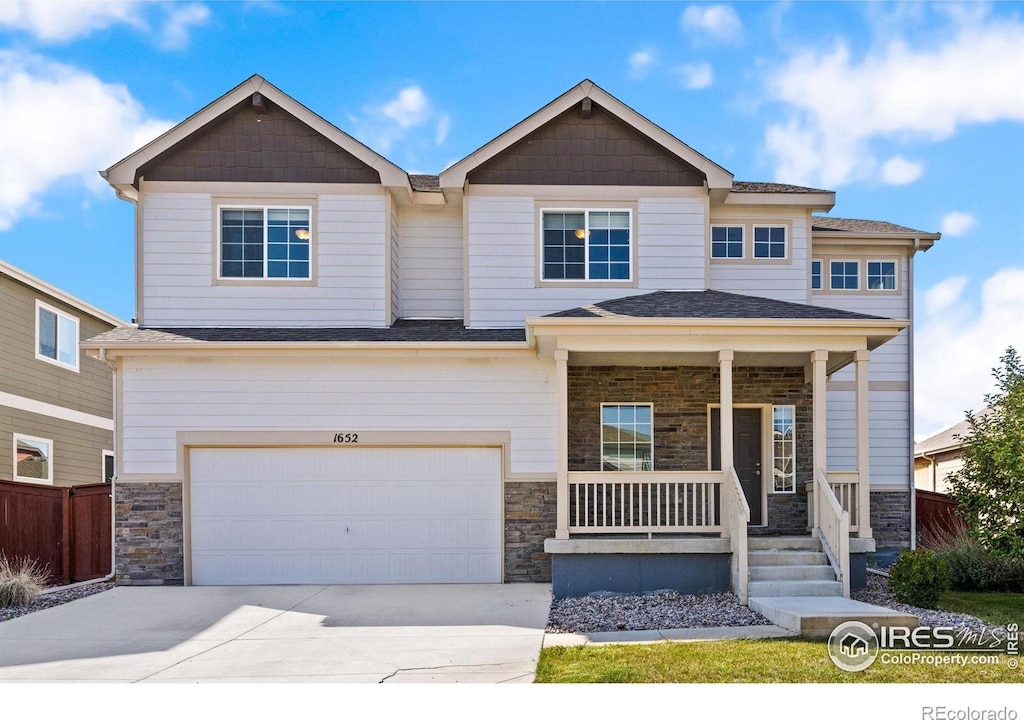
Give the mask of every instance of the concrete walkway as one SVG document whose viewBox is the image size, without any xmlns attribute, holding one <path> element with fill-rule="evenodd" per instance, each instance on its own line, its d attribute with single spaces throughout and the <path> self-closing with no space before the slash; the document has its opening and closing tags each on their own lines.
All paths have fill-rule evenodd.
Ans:
<svg viewBox="0 0 1024 720">
<path fill-rule="evenodd" d="M 748 606 L 772 622 L 806 638 L 827 638 L 836 627 L 848 621 L 857 621 L 870 625 L 899 626 L 913 628 L 918 627 L 918 620 L 916 616 L 890 609 L 842 597 L 788 596 L 773 597 L 750 597 Z"/>
<path fill-rule="evenodd" d="M 487 585 L 295 586 L 257 587 L 123 587 L 0 623 L 0 682 L 34 681 L 195 682 L 532 682 L 544 634 L 551 598 L 549 584 Z"/>
</svg>

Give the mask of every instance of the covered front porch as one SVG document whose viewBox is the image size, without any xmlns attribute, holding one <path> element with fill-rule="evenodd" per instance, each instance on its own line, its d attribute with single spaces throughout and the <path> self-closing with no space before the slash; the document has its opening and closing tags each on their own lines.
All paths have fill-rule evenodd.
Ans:
<svg viewBox="0 0 1024 720">
<path fill-rule="evenodd" d="M 578 590 L 619 590 L 632 583 L 643 589 L 668 588 L 709 592 L 730 588 L 746 603 L 751 585 L 749 536 L 803 537 L 819 544 L 843 596 L 850 596 L 851 557 L 872 550 L 868 400 L 869 352 L 904 328 L 906 323 L 829 310 L 836 317 L 639 317 L 609 311 L 605 302 L 592 316 L 534 318 L 528 325 L 540 353 L 554 359 L 557 414 L 557 520 L 555 534 L 544 546 L 552 555 L 556 595 L 567 582 Z M 826 381 L 830 374 L 852 363 L 855 367 L 855 468 L 828 467 Z M 780 311 L 776 306 L 807 307 L 749 297 L 754 309 Z M 807 308 L 809 315 L 819 315 L 823 308 Z"/>
</svg>

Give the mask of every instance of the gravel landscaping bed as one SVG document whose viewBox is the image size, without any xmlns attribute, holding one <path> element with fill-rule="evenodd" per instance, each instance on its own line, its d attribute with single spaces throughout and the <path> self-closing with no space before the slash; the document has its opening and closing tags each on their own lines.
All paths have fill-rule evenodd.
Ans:
<svg viewBox="0 0 1024 720">
<path fill-rule="evenodd" d="M 60 590 L 56 590 L 40 596 L 32 603 L 26 606 L 5 608 L 0 608 L 0 622 L 8 620 L 48 608 L 57 606 L 78 599 L 104 592 L 114 587 L 114 582 L 103 582 Z"/>
<path fill-rule="evenodd" d="M 953 627 L 959 629 L 969 629 L 974 631 L 1002 629 L 1002 626 L 993 626 L 978 618 L 967 614 L 936 610 L 923 609 L 896 602 L 888 586 L 888 578 L 868 573 L 868 586 L 864 589 L 851 591 L 851 599 L 889 608 L 918 616 L 920 625 L 931 627 Z"/>
<path fill-rule="evenodd" d="M 711 595 L 685 595 L 670 590 L 640 595 L 600 594 L 585 597 L 565 598 L 553 602 L 549 616 L 547 633 L 581 633 L 614 631 L 768 625 L 769 621 L 759 614 L 740 604 L 733 593 L 719 593 Z"/>
</svg>

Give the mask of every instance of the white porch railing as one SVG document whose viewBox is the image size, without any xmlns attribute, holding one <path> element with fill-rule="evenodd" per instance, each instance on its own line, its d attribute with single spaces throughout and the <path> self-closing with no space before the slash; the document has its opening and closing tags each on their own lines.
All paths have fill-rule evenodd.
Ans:
<svg viewBox="0 0 1024 720">
<path fill-rule="evenodd" d="M 721 494 L 722 474 L 718 472 L 569 472 L 569 533 L 718 533 L 722 532 L 721 515 Z"/>
<path fill-rule="evenodd" d="M 747 546 L 750 509 L 734 468 L 730 466 L 723 474 L 722 493 L 723 534 L 728 536 L 730 541 L 731 559 L 732 587 L 741 604 L 746 605 L 748 601 L 748 557 Z"/>
<path fill-rule="evenodd" d="M 814 491 L 816 511 L 813 524 L 816 535 L 820 538 L 824 550 L 836 574 L 838 581 L 842 583 L 844 597 L 850 597 L 850 558 L 849 553 L 850 537 L 850 514 L 841 505 L 824 472 L 817 469 L 814 474 Z"/>
<path fill-rule="evenodd" d="M 858 531 L 860 526 L 860 498 L 859 473 L 855 471 L 826 471 L 825 475 L 831 488 L 843 509 L 849 513 L 850 521 L 850 530 L 854 532 Z M 815 483 L 806 483 L 808 507 L 808 522 L 810 527 L 814 528 L 815 504 L 813 491 Z"/>
</svg>

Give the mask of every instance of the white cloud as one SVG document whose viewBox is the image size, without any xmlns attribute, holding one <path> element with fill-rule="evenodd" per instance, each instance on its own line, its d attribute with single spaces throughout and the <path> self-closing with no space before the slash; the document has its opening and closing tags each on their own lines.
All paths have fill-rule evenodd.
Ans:
<svg viewBox="0 0 1024 720">
<path fill-rule="evenodd" d="M 439 145 L 443 144 L 447 137 L 450 130 L 450 116 L 443 112 L 438 118 L 435 131 L 435 143 Z"/>
<path fill-rule="evenodd" d="M 709 87 L 713 81 L 713 69 L 710 63 L 704 62 L 700 63 L 686 64 L 677 67 L 676 72 L 680 79 L 681 84 L 688 89 L 701 89 Z"/>
<path fill-rule="evenodd" d="M 881 171 L 882 180 L 886 183 L 892 185 L 905 185 L 913 182 L 920 178 L 923 174 L 924 168 L 922 164 L 910 161 L 899 155 L 889 158 L 882 166 Z"/>
<path fill-rule="evenodd" d="M 381 107 L 381 112 L 384 116 L 393 119 L 403 130 L 424 123 L 429 115 L 429 103 L 423 90 L 417 86 L 410 86 L 400 90 L 395 98 Z"/>
<path fill-rule="evenodd" d="M 973 228 L 976 223 L 976 218 L 970 213 L 956 211 L 946 214 L 941 221 L 940 231 L 945 235 L 954 237 L 966 235 Z"/>
<path fill-rule="evenodd" d="M 97 189 L 103 187 L 97 173 L 166 130 L 172 123 L 151 118 L 123 85 L 107 84 L 85 71 L 36 56 L 19 55 L 11 51 L 0 51 L 0 95 L 4 100 L 0 121 L 0 136 L 6 140 L 0 144 L 0 230 L 7 230 L 20 218 L 39 209 L 44 193 L 56 183 L 69 179 Z"/>
<path fill-rule="evenodd" d="M 681 24 L 684 31 L 697 30 L 701 31 L 719 40 L 733 42 L 739 40 L 742 35 L 742 22 L 730 5 L 691 5 L 686 8 L 681 18 Z"/>
<path fill-rule="evenodd" d="M 208 7 L 199 3 L 191 3 L 187 4 L 175 5 L 169 7 L 166 21 L 160 33 L 160 45 L 163 49 L 174 50 L 184 49 L 188 44 L 190 37 L 190 32 L 193 27 L 204 24 L 210 18 L 210 11 Z"/>
<path fill-rule="evenodd" d="M 635 52 L 630 56 L 629 61 L 630 71 L 628 76 L 632 79 L 641 79 L 645 77 L 656 63 L 656 59 L 652 51 L 646 50 L 640 50 Z"/>
<path fill-rule="evenodd" d="M 1024 105 L 1020 98 L 1020 78 L 1024 76 L 1024 22 L 1014 20 L 984 20 L 956 27 L 946 38 L 926 46 L 910 47 L 900 40 L 892 40 L 879 51 L 856 60 L 844 41 L 839 40 L 829 52 L 799 51 L 768 81 L 768 96 L 787 105 L 788 118 L 768 126 L 765 136 L 766 147 L 775 160 L 777 180 L 828 187 L 874 178 L 880 168 L 873 145 L 883 140 L 892 142 L 937 141 L 951 137 L 961 126 L 1003 120 L 1024 121 Z"/>
<path fill-rule="evenodd" d="M 441 145 L 447 137 L 450 126 L 450 117 L 436 108 L 422 88 L 414 83 L 401 88 L 391 99 L 380 104 L 365 107 L 361 115 L 349 117 L 356 136 L 372 148 L 383 153 L 389 153 L 394 143 L 404 139 L 417 129 L 432 127 L 434 144 Z"/>
<path fill-rule="evenodd" d="M 964 411 L 981 409 L 985 394 L 994 390 L 991 372 L 1008 346 L 1024 349 L 1024 268 L 1004 268 L 983 282 L 979 305 L 965 295 L 968 284 L 965 278 L 949 278 L 930 289 L 925 295 L 925 311 L 915 332 L 915 436 L 920 440 L 962 420 Z"/>
</svg>

